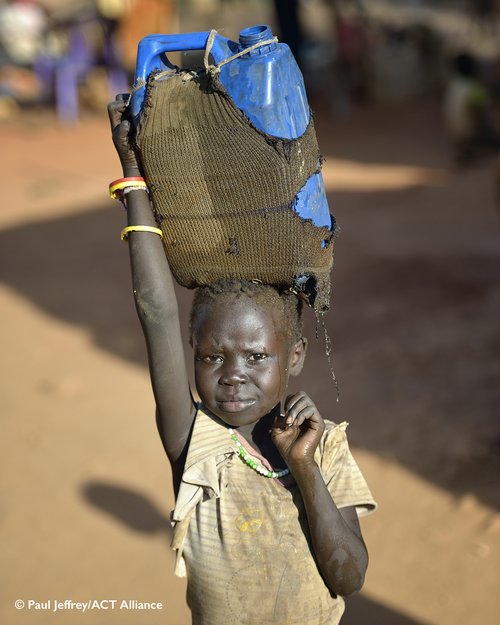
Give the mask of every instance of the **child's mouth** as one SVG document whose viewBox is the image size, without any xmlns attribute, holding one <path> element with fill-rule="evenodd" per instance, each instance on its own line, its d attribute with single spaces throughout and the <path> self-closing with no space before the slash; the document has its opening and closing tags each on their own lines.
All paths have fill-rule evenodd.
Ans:
<svg viewBox="0 0 500 625">
<path fill-rule="evenodd" d="M 218 401 L 216 402 L 223 411 L 233 413 L 240 412 L 248 408 L 254 404 L 256 400 L 252 399 L 242 399 L 238 400 Z"/>
</svg>

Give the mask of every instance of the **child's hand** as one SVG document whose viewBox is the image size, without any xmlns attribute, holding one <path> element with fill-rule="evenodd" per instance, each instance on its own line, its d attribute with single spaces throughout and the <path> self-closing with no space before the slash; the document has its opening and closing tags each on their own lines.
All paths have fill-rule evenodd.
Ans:
<svg viewBox="0 0 500 625">
<path fill-rule="evenodd" d="M 128 176 L 141 175 L 140 170 L 135 152 L 130 143 L 130 135 L 131 125 L 130 120 L 126 119 L 124 115 L 127 109 L 128 104 L 127 99 L 129 94 L 118 94 L 116 99 L 108 104 L 108 113 L 111 125 L 112 135 L 113 142 L 118 153 L 123 169 L 124 175 Z"/>
<path fill-rule="evenodd" d="M 314 453 L 324 431 L 325 427 L 324 422 L 315 405 L 305 392 L 300 392 L 287 397 L 284 408 L 285 414 L 276 418 L 271 429 L 271 438 L 292 473 L 296 468 L 314 463 Z"/>
</svg>

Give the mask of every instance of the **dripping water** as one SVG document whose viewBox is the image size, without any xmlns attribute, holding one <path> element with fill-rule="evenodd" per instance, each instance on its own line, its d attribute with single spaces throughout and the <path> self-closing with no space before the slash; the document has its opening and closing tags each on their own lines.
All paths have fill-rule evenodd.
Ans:
<svg viewBox="0 0 500 625">
<path fill-rule="evenodd" d="M 322 328 L 325 347 L 325 353 L 327 358 L 329 369 L 336 391 L 336 403 L 340 402 L 340 393 L 338 381 L 334 371 L 332 357 L 332 342 L 327 330 L 324 318 L 319 311 L 315 311 L 316 322 L 315 331 L 316 340 L 319 340 L 319 329 Z"/>
</svg>

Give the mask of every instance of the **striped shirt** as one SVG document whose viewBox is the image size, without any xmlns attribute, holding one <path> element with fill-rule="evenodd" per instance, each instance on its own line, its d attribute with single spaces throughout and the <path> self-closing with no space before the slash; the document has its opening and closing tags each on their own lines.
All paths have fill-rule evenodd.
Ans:
<svg viewBox="0 0 500 625">
<path fill-rule="evenodd" d="M 174 527 L 172 546 L 177 552 L 176 575 L 188 577 L 187 601 L 192 613 L 192 625 L 336 625 L 345 609 L 342 597 L 332 597 L 321 576 L 314 561 L 305 511 L 298 489 L 290 475 L 280 480 L 265 478 L 246 465 L 238 455 L 237 446 L 230 436 L 224 423 L 200 408 L 196 417 L 181 485 L 172 518 Z M 329 491 L 338 508 L 355 506 L 360 516 L 374 510 L 376 505 L 365 481 L 349 450 L 345 431 L 348 423 L 337 424 L 327 421 L 325 431 L 316 451 L 315 458 Z M 251 453 L 259 463 L 265 464 L 257 451 Z"/>
</svg>

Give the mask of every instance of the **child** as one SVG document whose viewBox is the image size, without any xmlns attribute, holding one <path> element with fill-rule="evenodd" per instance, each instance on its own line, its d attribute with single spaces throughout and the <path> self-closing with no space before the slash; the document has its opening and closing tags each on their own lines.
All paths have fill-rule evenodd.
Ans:
<svg viewBox="0 0 500 625">
<path fill-rule="evenodd" d="M 285 398 L 288 379 L 301 371 L 308 343 L 302 336 L 301 303 L 295 294 L 257 283 L 234 281 L 198 288 L 193 301 L 190 330 L 195 362 L 195 381 L 201 404 L 195 403 L 190 393 L 181 338 L 179 316 L 173 285 L 173 280 L 143 183 L 130 181 L 125 198 L 129 226 L 124 231 L 129 246 L 135 302 L 146 340 L 159 432 L 172 467 L 176 504 L 172 516 L 174 526 L 173 545 L 177 552 L 176 574 L 188 576 L 187 598 L 194 624 L 213 625 L 338 624 L 344 608 L 343 598 L 362 587 L 368 559 L 357 516 L 375 508 L 374 500 L 348 448 L 345 432 L 346 424 L 325 423 L 311 399 L 303 392 Z M 127 106 L 121 100 L 108 105 L 113 137 L 126 177 L 141 177 L 141 172 L 128 141 L 129 123 L 122 118 Z"/>
<path fill-rule="evenodd" d="M 494 149 L 499 145 L 491 114 L 491 103 L 487 90 L 480 80 L 478 63 L 474 56 L 467 53 L 460 53 L 453 60 L 453 72 L 448 83 L 444 98 L 444 113 L 454 153 L 454 159 L 458 165 L 467 165 L 473 157 L 478 155 L 480 149 Z"/>
</svg>

